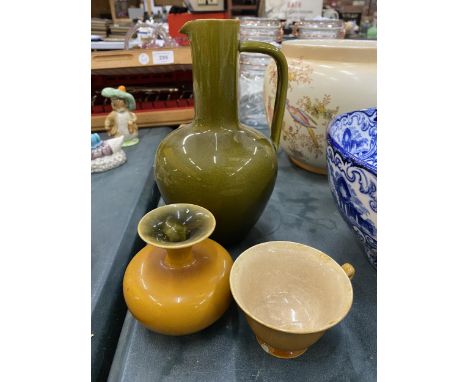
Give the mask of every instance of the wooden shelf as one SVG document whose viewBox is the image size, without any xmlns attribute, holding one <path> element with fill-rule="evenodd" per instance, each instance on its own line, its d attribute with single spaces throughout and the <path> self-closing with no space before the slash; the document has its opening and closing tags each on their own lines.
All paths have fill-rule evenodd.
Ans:
<svg viewBox="0 0 468 382">
<path fill-rule="evenodd" d="M 134 73 L 159 72 L 170 71 L 180 69 L 190 69 L 192 64 L 190 47 L 178 47 L 176 48 L 140 49 L 109 51 L 92 52 L 91 57 L 91 68 L 92 74 L 124 74 L 130 72 Z M 161 64 L 154 61 L 158 52 L 168 52 L 169 50 L 173 55 L 173 62 Z"/>
<path fill-rule="evenodd" d="M 182 70 L 191 70 L 192 64 L 190 47 L 179 47 L 175 48 L 139 49 L 93 52 L 91 58 L 91 74 L 95 75 L 114 76 L 123 76 L 154 73 L 167 73 Z M 193 107 L 163 108 L 165 109 L 139 110 L 135 111 L 137 118 L 137 123 L 138 127 L 149 127 L 178 125 L 182 123 L 188 123 L 193 119 L 194 111 Z M 100 131 L 104 131 L 104 125 L 105 119 L 108 113 L 91 114 L 91 129 L 93 132 Z M 157 52 L 166 52 L 168 51 L 172 52 L 173 58 L 166 63 L 158 63 L 157 58 Z"/>
<path fill-rule="evenodd" d="M 148 127 L 178 125 L 184 123 L 188 123 L 193 120 L 194 112 L 193 107 L 186 107 L 184 108 L 176 108 L 160 110 L 144 111 L 136 111 L 137 119 L 136 123 L 139 128 Z M 91 116 L 91 128 L 92 132 L 105 131 L 104 123 L 108 113 L 104 113 Z"/>
</svg>

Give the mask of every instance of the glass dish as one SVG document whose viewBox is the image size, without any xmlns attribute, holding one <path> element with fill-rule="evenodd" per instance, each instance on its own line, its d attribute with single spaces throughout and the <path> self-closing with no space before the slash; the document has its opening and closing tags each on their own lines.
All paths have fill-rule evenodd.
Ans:
<svg viewBox="0 0 468 382">
<path fill-rule="evenodd" d="M 319 19 L 315 20 L 304 20 L 296 24 L 294 34 L 300 39 L 343 39 L 345 36 L 345 28 L 343 20 L 331 19 Z"/>
</svg>

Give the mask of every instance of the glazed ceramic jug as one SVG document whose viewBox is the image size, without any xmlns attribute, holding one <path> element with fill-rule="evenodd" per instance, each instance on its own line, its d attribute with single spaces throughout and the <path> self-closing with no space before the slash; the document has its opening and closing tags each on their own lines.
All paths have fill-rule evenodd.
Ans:
<svg viewBox="0 0 468 382">
<path fill-rule="evenodd" d="M 191 43 L 195 115 L 191 124 L 181 126 L 168 135 L 160 144 L 155 159 L 155 179 L 165 203 L 192 203 L 206 208 L 214 214 L 217 224 L 213 237 L 224 245 L 238 241 L 249 231 L 259 218 L 271 195 L 277 175 L 276 149 L 279 145 L 281 125 L 283 119 L 287 86 L 287 62 L 279 49 L 267 43 L 249 41 L 239 43 L 239 20 L 197 20 L 186 23 L 180 31 L 188 36 Z M 240 124 L 238 117 L 238 70 L 239 52 L 255 52 L 270 55 L 276 62 L 278 69 L 277 90 L 271 126 L 271 140 L 256 130 Z"/>
</svg>

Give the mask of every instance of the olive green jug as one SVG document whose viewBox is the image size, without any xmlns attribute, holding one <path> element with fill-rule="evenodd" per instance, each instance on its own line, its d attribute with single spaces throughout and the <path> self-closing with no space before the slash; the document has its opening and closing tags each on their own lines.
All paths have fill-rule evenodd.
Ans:
<svg viewBox="0 0 468 382">
<path fill-rule="evenodd" d="M 287 62 L 280 50 L 271 44 L 260 42 L 239 42 L 239 20 L 210 20 L 188 21 L 179 31 L 188 35 L 191 45 L 195 116 L 192 123 L 181 126 L 169 134 L 160 144 L 156 154 L 154 169 L 155 179 L 165 204 L 180 203 L 190 203 L 202 206 L 212 212 L 216 220 L 216 227 L 213 237 L 223 244 L 232 244 L 243 238 L 258 220 L 272 193 L 277 174 L 276 150 L 279 145 L 287 88 Z M 271 129 L 271 140 L 256 130 L 240 124 L 238 117 L 238 72 L 239 52 L 250 52 L 263 53 L 272 56 L 278 67 L 278 83 Z"/>
</svg>

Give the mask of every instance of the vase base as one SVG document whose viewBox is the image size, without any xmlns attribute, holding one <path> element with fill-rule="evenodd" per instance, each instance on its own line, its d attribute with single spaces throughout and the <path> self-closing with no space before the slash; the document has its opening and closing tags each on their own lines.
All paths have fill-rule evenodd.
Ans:
<svg viewBox="0 0 468 382">
<path fill-rule="evenodd" d="M 263 350 L 269 354 L 275 357 L 283 359 L 289 359 L 298 357 L 303 354 L 307 351 L 307 348 L 298 350 L 284 350 L 278 349 L 268 344 L 257 336 L 256 337 L 257 341 L 260 345 Z"/>
<path fill-rule="evenodd" d="M 317 167 L 306 164 L 295 159 L 290 156 L 288 156 L 291 162 L 295 164 L 297 166 L 301 168 L 310 172 L 322 175 L 326 175 L 328 170 Z"/>
<path fill-rule="evenodd" d="M 131 139 L 127 141 L 125 141 L 123 142 L 122 147 L 127 147 L 135 145 L 139 143 L 139 139 L 140 138 L 136 137 Z"/>
</svg>

